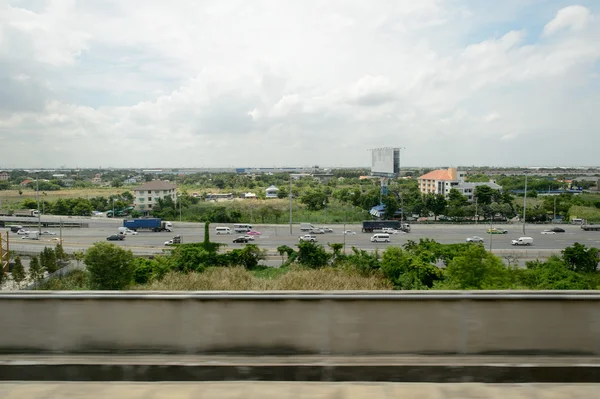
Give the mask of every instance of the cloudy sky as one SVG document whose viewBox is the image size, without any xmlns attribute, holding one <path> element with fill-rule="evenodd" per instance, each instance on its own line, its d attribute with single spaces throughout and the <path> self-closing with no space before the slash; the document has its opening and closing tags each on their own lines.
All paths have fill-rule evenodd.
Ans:
<svg viewBox="0 0 600 399">
<path fill-rule="evenodd" d="M 0 0 L 0 168 L 31 167 L 253 167 L 322 165 L 327 166 L 370 166 L 369 148 L 403 146 L 401 165 L 421 166 L 496 165 L 600 165 L 600 0 L 570 0 L 302 0 L 218 0 Z"/>
</svg>

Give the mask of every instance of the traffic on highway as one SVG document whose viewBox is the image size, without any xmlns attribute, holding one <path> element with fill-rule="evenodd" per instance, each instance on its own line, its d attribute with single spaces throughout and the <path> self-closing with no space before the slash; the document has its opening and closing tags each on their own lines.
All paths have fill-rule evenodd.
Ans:
<svg viewBox="0 0 600 399">
<path fill-rule="evenodd" d="M 600 247 L 600 232 L 584 231 L 580 226 L 564 225 L 560 227 L 543 225 L 499 225 L 492 227 L 486 225 L 414 224 L 410 226 L 410 232 L 386 228 L 379 230 L 363 232 L 362 225 L 340 225 L 316 226 L 308 231 L 299 224 L 290 225 L 253 225 L 251 230 L 241 231 L 232 224 L 210 224 L 210 241 L 226 244 L 228 248 L 238 248 L 248 244 L 255 244 L 264 249 L 273 250 L 282 245 L 295 246 L 302 240 L 309 241 L 325 245 L 332 243 L 344 243 L 347 248 L 354 247 L 367 250 L 384 249 L 389 246 L 401 246 L 410 240 L 417 241 L 421 239 L 429 238 L 444 244 L 471 242 L 481 243 L 491 249 L 512 249 L 516 251 L 526 249 L 512 243 L 526 237 L 523 247 L 528 249 L 561 250 L 578 242 L 589 246 Z M 3 230 L 10 232 L 11 246 L 17 250 L 24 248 L 31 249 L 62 241 L 67 252 L 84 250 L 96 242 L 108 240 L 116 245 L 131 248 L 134 253 L 142 255 L 146 254 L 159 253 L 179 242 L 188 243 L 204 241 L 204 223 L 169 222 L 136 231 L 123 226 L 123 220 L 92 219 L 85 221 L 89 227 L 53 229 L 45 229 L 39 235 L 37 227 L 31 226 L 10 230 L 14 225 L 7 223 Z M 34 237 L 34 239 L 24 239 L 20 237 Z"/>
</svg>

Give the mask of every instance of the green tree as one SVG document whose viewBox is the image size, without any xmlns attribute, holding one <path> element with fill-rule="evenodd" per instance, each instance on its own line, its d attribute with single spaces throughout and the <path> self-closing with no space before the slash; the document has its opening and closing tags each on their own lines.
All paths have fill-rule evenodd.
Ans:
<svg viewBox="0 0 600 399">
<path fill-rule="evenodd" d="M 84 262 L 90 275 L 90 284 L 92 288 L 102 290 L 120 290 L 126 288 L 131 284 L 134 273 L 133 253 L 129 250 L 125 250 L 111 243 L 98 242 L 88 249 L 84 258 Z"/>
<path fill-rule="evenodd" d="M 300 202 L 306 205 L 308 210 L 314 211 L 318 210 L 322 210 L 328 201 L 327 195 L 323 191 L 319 190 L 311 190 L 304 193 L 300 198 Z"/>
<path fill-rule="evenodd" d="M 590 273 L 596 271 L 600 260 L 600 251 L 596 248 L 588 248 L 584 245 L 576 242 L 573 246 L 568 247 L 561 251 L 563 259 L 570 270 L 577 272 Z"/>
<path fill-rule="evenodd" d="M 553 255 L 545 262 L 539 260 L 527 262 L 525 270 L 518 270 L 518 279 L 521 284 L 531 289 L 560 290 L 583 290 L 592 288 L 585 276 L 570 269 L 567 265 L 564 260 L 557 256 Z"/>
<path fill-rule="evenodd" d="M 40 264 L 38 256 L 33 256 L 30 261 L 29 271 L 31 279 L 36 283 L 40 281 L 44 276 L 45 271 Z"/>
<path fill-rule="evenodd" d="M 111 186 L 117 188 L 119 188 L 123 186 L 124 184 L 124 180 L 121 178 L 116 178 L 111 181 Z"/>
<path fill-rule="evenodd" d="M 383 254 L 381 262 L 381 269 L 385 277 L 389 279 L 397 288 L 406 290 L 413 289 L 426 289 L 432 287 L 434 283 L 442 278 L 442 271 L 434 265 L 428 263 L 421 258 L 399 248 L 395 247 L 388 247 Z"/>
<path fill-rule="evenodd" d="M 384 216 L 385 219 L 392 219 L 399 208 L 399 204 L 396 198 L 392 195 L 387 195 L 382 198 L 382 201 L 385 207 Z"/>
<path fill-rule="evenodd" d="M 11 275 L 13 280 L 16 284 L 18 289 L 19 287 L 20 289 L 21 282 L 25 280 L 26 276 L 26 273 L 21 259 L 18 255 L 14 260 L 14 264 Z"/>
<path fill-rule="evenodd" d="M 295 252 L 294 249 L 286 245 L 282 245 L 282 246 L 277 247 L 277 250 L 280 255 L 282 258 L 282 265 L 284 262 L 284 254 L 287 254 L 289 260 L 293 253 Z"/>
<path fill-rule="evenodd" d="M 57 268 L 61 268 L 67 265 L 69 261 L 69 256 L 64 250 L 63 246 L 59 242 L 54 249 L 54 252 L 57 265 Z"/>
<path fill-rule="evenodd" d="M 448 284 L 446 288 L 467 289 L 502 289 L 507 288 L 510 284 L 510 277 L 507 269 L 499 258 L 488 252 L 480 245 L 469 245 L 463 255 L 455 257 L 450 261 L 446 270 L 446 274 L 448 278 Z"/>
<path fill-rule="evenodd" d="M 58 270 L 58 266 L 54 250 L 49 247 L 45 247 L 40 254 L 40 263 L 43 269 L 47 271 L 51 274 Z"/>
<path fill-rule="evenodd" d="M 476 198 L 479 205 L 487 205 L 491 204 L 495 194 L 497 191 L 487 185 L 480 185 L 475 187 L 474 193 L 474 197 Z"/>
<path fill-rule="evenodd" d="M 443 194 L 436 194 L 430 193 L 425 196 L 425 206 L 427 210 L 433 214 L 436 220 L 439 215 L 443 215 L 446 211 L 447 203 L 445 198 Z"/>
<path fill-rule="evenodd" d="M 327 265 L 332 256 L 330 253 L 326 252 L 323 246 L 312 242 L 305 241 L 301 241 L 298 245 L 299 249 L 297 257 L 297 261 L 302 265 L 314 269 L 323 267 Z"/>
</svg>

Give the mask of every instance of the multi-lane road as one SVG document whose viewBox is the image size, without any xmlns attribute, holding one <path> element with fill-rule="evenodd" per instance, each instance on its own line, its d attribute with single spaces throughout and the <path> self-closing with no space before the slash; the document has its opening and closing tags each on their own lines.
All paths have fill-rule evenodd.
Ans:
<svg viewBox="0 0 600 399">
<path fill-rule="evenodd" d="M 508 230 L 507 234 L 492 235 L 487 233 L 488 225 L 425 225 L 413 224 L 411 233 L 391 235 L 391 243 L 370 243 L 371 233 L 361 233 L 360 225 L 346 225 L 346 229 L 353 231 L 357 234 L 343 235 L 344 227 L 340 225 L 330 226 L 335 232 L 317 235 L 319 244 L 338 243 L 345 243 L 347 248 L 354 247 L 370 250 L 402 245 L 410 240 L 418 241 L 423 238 L 430 238 L 444 244 L 465 242 L 466 237 L 476 235 L 484 239 L 486 248 L 490 248 L 496 253 L 521 253 L 529 257 L 546 257 L 578 242 L 587 246 L 600 247 L 600 232 L 585 232 L 580 227 L 570 225 L 562 226 L 567 232 L 550 235 L 541 234 L 541 230 L 548 229 L 549 225 L 527 225 L 524 234 L 522 225 L 502 225 L 494 226 Z M 184 243 L 201 242 L 204 238 L 204 224 L 197 223 L 174 222 L 174 232 L 170 233 L 141 232 L 137 235 L 128 235 L 124 241 L 111 241 L 117 245 L 132 249 L 136 254 L 145 255 L 160 252 L 167 248 L 164 243 L 176 234 L 181 235 Z M 88 228 L 62 228 L 62 237 L 65 249 L 69 252 L 86 249 L 95 242 L 106 241 L 106 236 L 117 233 L 117 227 L 122 224 L 122 220 L 98 219 L 87 219 Z M 292 226 L 291 235 L 289 225 L 255 225 L 255 229 L 263 233 L 252 242 L 274 254 L 277 247 L 283 245 L 294 247 L 302 233 L 298 224 Z M 56 236 L 43 235 L 39 241 L 22 239 L 17 234 L 11 233 L 11 247 L 18 251 L 36 251 L 42 246 L 55 243 L 60 233 L 59 228 L 48 229 L 57 232 Z M 225 224 L 212 224 L 210 229 L 211 241 L 228 244 L 228 248 L 240 248 L 245 244 L 235 244 L 231 241 L 241 234 L 218 235 L 214 232 L 217 226 L 233 226 Z M 527 247 L 516 247 L 511 245 L 510 241 L 524 235 L 534 237 L 534 245 Z"/>
</svg>

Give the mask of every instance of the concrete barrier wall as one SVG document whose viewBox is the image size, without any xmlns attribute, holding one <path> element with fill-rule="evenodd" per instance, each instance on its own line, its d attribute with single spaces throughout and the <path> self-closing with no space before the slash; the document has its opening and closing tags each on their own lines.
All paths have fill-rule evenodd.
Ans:
<svg viewBox="0 0 600 399">
<path fill-rule="evenodd" d="M 274 293 L 213 292 L 209 293 L 65 292 L 0 293 L 0 351 L 6 353 L 80 353 L 101 352 L 298 354 L 600 354 L 600 292 L 464 292 Z"/>
</svg>

